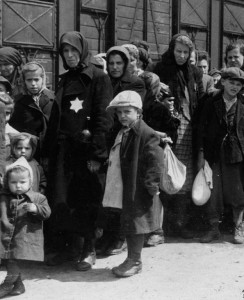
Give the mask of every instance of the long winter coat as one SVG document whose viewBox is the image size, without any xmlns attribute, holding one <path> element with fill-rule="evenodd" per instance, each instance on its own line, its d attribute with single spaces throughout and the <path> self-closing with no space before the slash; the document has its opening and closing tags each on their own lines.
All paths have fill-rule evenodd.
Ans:
<svg viewBox="0 0 244 300">
<path fill-rule="evenodd" d="M 43 221 L 50 217 L 51 211 L 45 196 L 39 193 L 30 191 L 23 195 L 24 196 L 22 200 L 16 198 L 12 193 L 4 192 L 0 196 L 0 201 L 6 201 L 8 219 L 10 223 L 10 230 L 5 228 L 3 224 L 1 224 L 1 242 L 0 255 L 1 259 L 18 259 L 38 261 L 44 261 L 44 249 L 43 226 Z M 37 207 L 38 211 L 37 214 L 30 213 L 23 210 L 23 205 L 26 203 L 34 203 Z"/>
<path fill-rule="evenodd" d="M 143 120 L 139 120 L 129 132 L 128 136 L 125 143 L 121 148 L 120 156 L 121 164 L 121 169 L 123 185 L 123 206 L 121 216 L 121 227 L 125 234 L 142 234 L 152 232 L 160 227 L 160 221 L 161 205 L 158 195 L 156 195 L 159 190 L 159 183 L 162 171 L 163 150 L 159 146 L 160 140 L 154 130 L 148 126 L 146 124 Z"/>
<path fill-rule="evenodd" d="M 213 97 L 210 97 L 205 104 L 202 112 L 201 119 L 199 126 L 198 135 L 198 149 L 203 148 L 204 152 L 205 159 L 211 164 L 218 161 L 220 157 L 220 151 L 223 140 L 227 133 L 227 123 L 224 117 L 226 113 L 225 110 L 225 105 L 223 99 L 223 94 L 224 93 L 220 92 Z M 238 96 L 236 112 L 236 134 L 244 156 L 244 96 L 239 94 Z"/>
</svg>

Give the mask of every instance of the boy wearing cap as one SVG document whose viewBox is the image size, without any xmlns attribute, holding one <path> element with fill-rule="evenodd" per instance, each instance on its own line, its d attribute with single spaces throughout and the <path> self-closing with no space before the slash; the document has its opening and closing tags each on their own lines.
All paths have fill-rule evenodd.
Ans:
<svg viewBox="0 0 244 300">
<path fill-rule="evenodd" d="M 244 202 L 244 163 L 243 159 L 244 151 L 244 98 L 240 92 L 244 84 L 244 72 L 235 67 L 226 68 L 222 73 L 221 82 L 223 89 L 216 95 L 208 99 L 204 107 L 201 118 L 199 127 L 198 144 L 199 153 L 198 160 L 198 169 L 202 167 L 206 158 L 213 171 L 213 189 L 209 200 L 206 206 L 206 213 L 210 226 L 209 231 L 201 238 L 200 242 L 207 243 L 220 238 L 219 227 L 220 218 L 223 212 L 224 204 L 228 204 L 232 207 L 233 219 L 235 226 L 234 237 L 233 242 L 237 244 L 244 244 L 244 226 L 243 222 Z"/>
<path fill-rule="evenodd" d="M 125 261 L 118 266 L 113 268 L 112 271 L 117 277 L 128 277 L 136 274 L 142 271 L 141 253 L 144 241 L 144 234 L 152 232 L 159 228 L 160 224 L 160 216 L 161 206 L 159 198 L 159 183 L 162 170 L 162 159 L 163 155 L 162 150 L 159 146 L 160 138 L 153 129 L 146 125 L 146 123 L 141 119 L 142 103 L 140 95 L 136 92 L 132 91 L 123 91 L 116 96 L 107 108 L 108 111 L 116 114 L 120 123 L 120 127 L 110 152 L 105 191 L 103 201 L 103 207 L 113 207 L 121 210 L 121 215 L 120 219 L 121 227 L 126 237 L 128 251 L 128 255 Z"/>
</svg>

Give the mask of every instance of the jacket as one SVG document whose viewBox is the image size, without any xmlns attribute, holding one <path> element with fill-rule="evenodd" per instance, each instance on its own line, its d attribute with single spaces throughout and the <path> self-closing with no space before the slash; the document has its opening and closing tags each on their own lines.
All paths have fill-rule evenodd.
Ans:
<svg viewBox="0 0 244 300">
<path fill-rule="evenodd" d="M 44 195 L 32 191 L 28 191 L 21 200 L 9 192 L 2 191 L 0 195 L 0 202 L 4 201 L 7 208 L 7 216 L 10 223 L 10 229 L 6 229 L 3 224 L 0 225 L 1 239 L 0 255 L 1 259 L 18 259 L 38 261 L 44 261 L 44 248 L 43 225 L 43 221 L 49 218 L 51 211 L 46 198 Z M 27 202 L 31 202 L 35 204 L 38 210 L 37 214 L 30 213 L 23 210 L 23 205 Z"/>
<path fill-rule="evenodd" d="M 159 220 L 160 218 L 161 206 L 159 198 L 157 194 L 159 190 L 159 184 L 162 171 L 163 151 L 159 146 L 160 140 L 154 130 L 147 125 L 141 118 L 130 131 L 127 138 L 120 151 L 121 170 L 123 185 L 123 192 L 121 220 L 121 227 L 125 234 L 142 234 L 152 232 L 159 228 L 160 224 Z"/>
<path fill-rule="evenodd" d="M 221 147 L 223 140 L 227 133 L 227 123 L 224 117 L 225 113 L 225 105 L 223 99 L 223 94 L 224 93 L 220 92 L 213 97 L 210 97 L 206 102 L 203 109 L 198 129 L 198 142 L 197 140 L 198 149 L 204 149 L 204 158 L 211 164 L 219 160 L 219 155 Z M 236 118 L 236 134 L 243 154 L 244 156 L 244 96 L 239 94 L 237 99 Z"/>
</svg>

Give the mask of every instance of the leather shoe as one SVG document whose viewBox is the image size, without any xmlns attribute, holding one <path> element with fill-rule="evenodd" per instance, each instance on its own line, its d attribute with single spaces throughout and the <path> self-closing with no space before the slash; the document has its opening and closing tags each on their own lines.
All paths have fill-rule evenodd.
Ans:
<svg viewBox="0 0 244 300">
<path fill-rule="evenodd" d="M 112 271 L 112 273 L 118 277 L 129 277 L 139 273 L 142 271 L 142 262 L 140 261 L 136 261 L 130 258 L 127 258 L 123 263 L 118 266 L 113 268 Z"/>
<path fill-rule="evenodd" d="M 144 242 L 144 247 L 151 247 L 156 246 L 160 244 L 164 243 L 164 235 L 160 234 L 162 235 L 153 233 L 151 234 L 149 234 L 146 238 Z"/>
<path fill-rule="evenodd" d="M 81 258 L 76 264 L 76 270 L 79 271 L 86 271 L 92 268 L 93 265 L 95 265 L 96 259 L 96 253 L 94 252 L 88 252 L 85 257 L 83 255 Z"/>
<path fill-rule="evenodd" d="M 14 286 L 11 292 L 10 291 L 10 295 L 20 295 L 24 293 L 25 291 L 25 287 L 21 279 L 21 278 L 20 274 L 17 279 L 14 283 Z"/>
<path fill-rule="evenodd" d="M 14 285 L 12 282 L 8 282 L 4 281 L 0 286 L 0 298 L 2 298 L 10 294 L 13 289 Z"/>
</svg>

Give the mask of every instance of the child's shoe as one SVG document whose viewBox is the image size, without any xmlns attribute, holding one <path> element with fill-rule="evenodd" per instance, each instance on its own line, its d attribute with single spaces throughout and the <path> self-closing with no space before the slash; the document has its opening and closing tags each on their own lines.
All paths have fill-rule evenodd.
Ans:
<svg viewBox="0 0 244 300">
<path fill-rule="evenodd" d="M 14 283 L 12 279 L 11 281 L 11 276 L 6 276 L 5 280 L 1 283 L 0 288 L 0 298 L 2 298 L 10 294 L 14 287 Z"/>
<path fill-rule="evenodd" d="M 118 266 L 113 268 L 112 271 L 112 273 L 118 277 L 129 277 L 139 273 L 142 271 L 142 262 L 140 261 L 136 261 L 130 258 L 127 258 L 123 263 Z"/>
<path fill-rule="evenodd" d="M 10 295 L 17 295 L 15 296 L 23 294 L 25 291 L 25 287 L 21 279 L 21 275 L 19 275 L 17 279 L 14 283 L 14 286 L 11 292 L 10 291 Z"/>
<path fill-rule="evenodd" d="M 244 225 L 242 222 L 239 226 L 235 227 L 234 237 L 233 242 L 235 244 L 243 244 L 244 242 Z"/>
</svg>

